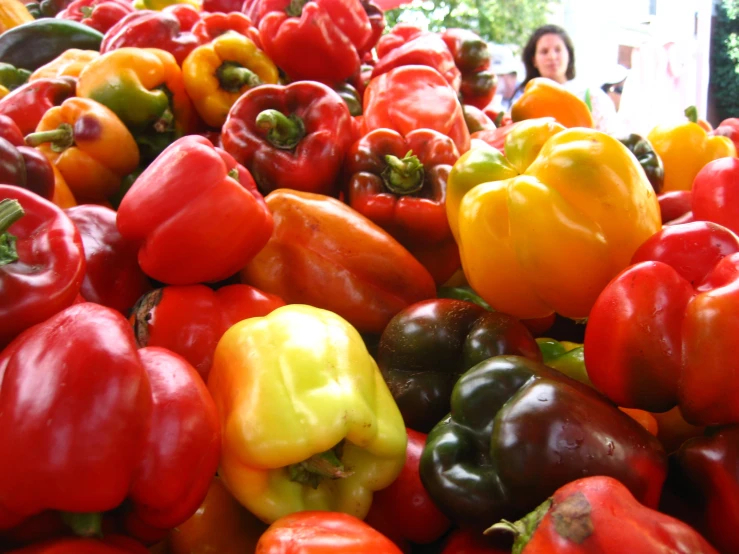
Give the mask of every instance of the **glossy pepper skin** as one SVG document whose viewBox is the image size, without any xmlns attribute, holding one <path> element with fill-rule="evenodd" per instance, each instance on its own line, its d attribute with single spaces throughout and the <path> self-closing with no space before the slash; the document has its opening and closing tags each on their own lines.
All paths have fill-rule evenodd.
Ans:
<svg viewBox="0 0 739 554">
<path fill-rule="evenodd" d="M 182 64 L 182 69 L 185 88 L 198 113 L 205 123 L 216 128 L 222 127 L 232 106 L 240 96 L 253 87 L 263 84 L 276 84 L 279 78 L 278 69 L 272 62 L 252 40 L 241 34 L 234 32 L 228 32 L 193 50 Z"/>
<path fill-rule="evenodd" d="M 584 356 L 584 348 L 582 344 L 565 341 L 559 341 L 549 338 L 544 337 L 535 339 L 541 351 L 543 363 L 548 366 L 561 372 L 569 377 L 589 386 L 592 386 L 586 370 Z"/>
<path fill-rule="evenodd" d="M 27 547 L 11 551 L 7 554 L 148 554 L 148 550 L 141 544 L 125 536 L 106 536 L 102 541 L 82 538 L 63 538 L 37 543 Z"/>
<path fill-rule="evenodd" d="M 0 185 L 0 281 L 3 294 L 0 303 L 0 348 L 5 346 L 22 331 L 45 320 L 72 304 L 79 292 L 85 271 L 85 259 L 80 235 L 71 220 L 54 204 L 25 189 L 8 185 Z"/>
<path fill-rule="evenodd" d="M 240 273 L 241 281 L 283 298 L 288 304 L 297 303 L 307 304 L 333 311 L 347 320 L 361 332 L 379 334 L 395 314 L 414 302 L 435 297 L 435 284 L 430 274 L 413 256 L 387 233 L 343 202 L 326 196 L 282 189 L 272 192 L 266 198 L 267 205 L 274 218 L 275 226 L 273 234 L 266 246 Z"/>
<path fill-rule="evenodd" d="M 422 482 L 437 505 L 450 519 L 464 525 L 483 526 L 503 518 L 512 519 L 523 515 L 537 506 L 559 487 L 583 475 L 609 475 L 623 481 L 641 502 L 656 508 L 667 470 L 666 456 L 659 441 L 631 418 L 620 411 L 594 390 L 538 362 L 519 356 L 498 356 L 484 361 L 463 374 L 455 386 L 451 399 L 451 414 L 437 425 L 429 434 L 420 465 Z"/>
<path fill-rule="evenodd" d="M 152 288 L 152 284 L 140 268 L 137 260 L 138 244 L 122 237 L 116 228 L 116 211 L 101 205 L 86 204 L 70 208 L 64 211 L 75 225 L 81 235 L 86 263 L 85 275 L 79 292 L 86 301 L 93 302 L 110 307 L 126 317 L 138 299 Z"/>
<path fill-rule="evenodd" d="M 92 50 L 84 50 L 71 48 L 55 58 L 51 61 L 35 70 L 29 78 L 29 81 L 35 81 L 41 79 L 50 78 L 71 77 L 77 79 L 82 70 L 91 61 L 100 56 L 99 52 Z"/>
<path fill-rule="evenodd" d="M 6 95 L 11 91 L 26 83 L 32 72 L 21 68 L 17 68 L 10 64 L 6 63 L 0 62 L 0 99 Z"/>
<path fill-rule="evenodd" d="M 624 552 L 637 552 L 645 554 L 660 554 L 666 552 L 678 554 L 717 554 L 715 549 L 695 530 L 678 520 L 640 503 L 623 483 L 609 476 L 593 476 L 574 480 L 560 488 L 534 511 L 515 523 L 506 522 L 494 525 L 491 529 L 501 528 L 513 532 L 516 537 L 513 548 L 513 554 L 541 554 L 555 552 L 563 554 L 614 554 Z"/>
<path fill-rule="evenodd" d="M 451 393 L 458 377 L 472 367 L 490 357 L 507 354 L 525 356 L 534 360 L 541 360 L 541 354 L 536 342 L 524 325 L 513 317 L 499 312 L 492 312 L 475 304 L 460 300 L 439 298 L 418 302 L 399 312 L 387 325 L 381 336 L 376 357 L 379 367 L 408 427 L 424 433 L 428 432 L 449 413 Z"/>
<path fill-rule="evenodd" d="M 457 28 L 450 28 L 439 33 L 453 55 L 456 67 L 460 70 L 462 77 L 460 88 L 460 93 L 464 103 L 475 106 L 481 110 L 490 104 L 494 96 L 497 86 L 497 75 L 490 70 L 491 56 L 487 43 L 476 33 L 467 29 Z"/>
<path fill-rule="evenodd" d="M 445 206 L 446 196 L 446 185 L 450 170 L 459 157 L 456 146 L 450 138 L 430 129 L 413 130 L 404 137 L 391 129 L 375 129 L 361 138 L 349 149 L 344 165 L 347 182 L 345 189 L 347 204 L 385 230 L 420 260 L 433 275 L 437 283 L 445 283 L 460 266 L 458 248 L 449 228 Z"/>
<path fill-rule="evenodd" d="M 191 31 L 200 18 L 200 14 L 194 7 L 184 4 L 176 4 L 157 11 L 148 9 L 136 10 L 122 18 L 106 32 L 99 51 L 103 54 L 119 49 L 132 47 L 163 50 L 172 54 L 179 66 L 191 51 L 203 42 Z"/>
<path fill-rule="evenodd" d="M 455 143 L 461 155 L 470 147 L 470 138 L 463 111 L 456 92 L 436 70 L 426 66 L 411 65 L 397 67 L 371 80 L 365 91 L 363 101 L 363 129 L 365 133 L 375 129 L 386 128 L 394 130 L 405 136 L 413 130 L 424 128 L 435 130 L 450 137 Z"/>
<path fill-rule="evenodd" d="M 739 234 L 739 160 L 734 157 L 725 157 L 710 162 L 699 171 L 693 182 L 691 201 L 691 209 L 695 219 L 716 222 Z"/>
<path fill-rule="evenodd" d="M 201 44 L 205 44 L 230 31 L 238 33 L 251 40 L 257 47 L 261 49 L 261 41 L 258 29 L 249 17 L 244 14 L 239 12 L 240 6 L 236 10 L 224 11 L 207 10 L 205 3 L 203 7 L 204 12 L 195 24 L 192 29 L 193 34 L 201 41 Z M 244 3 L 239 0 L 239 4 Z"/>
<path fill-rule="evenodd" d="M 359 519 L 351 515 L 334 512 L 316 511 L 308 511 L 286 516 L 273 523 L 258 542 L 255 554 L 338 554 L 351 552 L 353 554 L 401 554 L 401 550 L 390 540 Z"/>
<path fill-rule="evenodd" d="M 203 380 L 207 380 L 217 343 L 228 328 L 244 319 L 265 316 L 275 309 L 285 305 L 284 301 L 275 295 L 269 294 L 244 284 L 233 284 L 214 290 L 204 285 L 170 286 L 154 290 L 144 296 L 137 302 L 131 317 L 139 346 L 158 346 L 166 348 L 184 357 L 197 369 Z"/>
<path fill-rule="evenodd" d="M 0 115 L 8 116 L 13 120 L 24 135 L 33 132 L 46 111 L 55 106 L 59 105 L 68 98 L 75 95 L 75 88 L 76 80 L 68 77 L 41 79 L 30 82 L 16 89 L 4 97 L 0 99 Z"/>
<path fill-rule="evenodd" d="M 0 130 L 0 183 L 17 186 L 31 191 L 48 200 L 53 198 L 55 185 L 54 178 L 54 173 L 50 163 L 42 153 L 31 147 L 23 145 L 15 145 L 2 137 L 2 133 Z"/>
<path fill-rule="evenodd" d="M 720 158 L 737 156 L 737 151 L 730 138 L 723 136 L 709 136 L 706 130 L 696 123 L 689 121 L 683 123 L 668 125 L 658 125 L 649 132 L 647 138 L 662 161 L 664 166 L 664 184 L 663 191 L 688 190 L 692 188 L 694 178 L 703 167 L 711 161 Z"/>
<path fill-rule="evenodd" d="M 266 85 L 251 89 L 239 98 L 233 106 L 223 127 L 222 140 L 224 149 L 252 172 L 261 192 L 265 194 L 279 188 L 287 188 L 307 192 L 338 196 L 339 188 L 338 179 L 345 154 L 353 140 L 352 121 L 348 108 L 339 94 L 322 83 L 303 81 L 286 85 Z"/>
<path fill-rule="evenodd" d="M 117 227 L 123 237 L 140 243 L 138 262 L 148 276 L 168 284 L 181 285 L 222 280 L 236 273 L 264 247 L 270 237 L 273 226 L 272 217 L 249 172 L 224 151 L 214 147 L 206 138 L 192 135 L 181 138 L 167 148 L 135 181 L 120 203 L 117 216 Z"/>
<path fill-rule="evenodd" d="M 552 117 L 558 122 L 567 128 L 578 127 L 585 127 L 592 128 L 594 124 L 591 113 L 586 104 L 579 98 L 554 81 L 543 77 L 531 79 L 527 84 L 522 95 L 511 107 L 511 118 L 515 122 L 533 118 L 546 117 Z"/>
<path fill-rule="evenodd" d="M 656 193 L 661 194 L 664 182 L 664 167 L 661 159 L 647 139 L 637 134 L 633 133 L 619 138 L 620 142 L 626 146 L 636 157 L 646 174 Z"/>
<path fill-rule="evenodd" d="M 354 75 L 360 68 L 360 52 L 364 52 L 374 35 L 368 16 L 360 0 L 263 0 L 260 4 L 259 30 L 265 52 L 287 75 L 292 81 L 309 80 L 332 84 L 346 79 Z"/>
<path fill-rule="evenodd" d="M 739 272 L 739 238 L 725 227 L 709 222 L 694 222 L 665 228 L 644 243 L 635 253 L 631 265 L 618 275 L 600 295 L 591 312 L 585 335 L 585 357 L 589 376 L 595 386 L 619 405 L 661 413 L 678 404 L 685 419 L 691 424 L 710 425 L 739 422 L 739 411 L 734 400 L 739 392 L 739 383 L 732 377 L 737 366 L 731 338 L 737 327 L 735 312 L 739 296 L 735 290 Z"/>
<path fill-rule="evenodd" d="M 219 411 L 223 432 L 222 456 L 219 473 L 232 494 L 257 517 L 268 523 L 297 511 L 314 510 L 340 511 L 362 518 L 366 516 L 372 500 L 372 493 L 389 485 L 399 474 L 404 464 L 407 436 L 399 411 L 360 335 L 347 321 L 332 312 L 305 305 L 289 305 L 277 309 L 266 316 L 244 320 L 229 328 L 218 343 L 208 381 L 208 387 Z"/>
<path fill-rule="evenodd" d="M 29 517 L 49 509 L 83 515 L 113 510 L 127 500 L 128 507 L 121 514 L 128 532 L 136 535 L 169 529 L 187 520 L 202 502 L 219 461 L 220 431 L 215 406 L 197 372 L 182 358 L 162 348 L 137 349 L 130 325 L 119 312 L 93 303 L 86 302 L 69 307 L 19 336 L 0 355 L 1 392 L 0 441 L 4 449 L 17 448 L 20 455 L 3 458 L 0 485 L 0 528 L 7 529 Z M 47 382 L 43 407 L 22 391 Z M 70 448 L 59 449 L 57 438 L 62 427 Z"/>
<path fill-rule="evenodd" d="M 64 9 L 56 15 L 57 18 L 78 21 L 95 29 L 104 34 L 122 19 L 129 14 L 135 12 L 132 4 L 127 0 L 75 0 Z"/>
<path fill-rule="evenodd" d="M 638 246 L 660 228 L 661 220 L 656 195 L 634 156 L 615 138 L 595 130 L 576 128 L 554 133 L 546 142 L 530 164 L 520 176 L 510 179 L 479 184 L 465 194 L 459 206 L 459 246 L 465 275 L 472 288 L 495 309 L 522 318 L 544 317 L 554 312 L 576 320 L 587 317 L 595 300 L 611 279 L 627 265 Z M 525 144 L 518 149 L 518 162 L 527 161 L 530 151 Z M 516 159 L 509 153 L 507 158 L 516 166 Z"/>
<path fill-rule="evenodd" d="M 25 137 L 26 143 L 39 149 L 59 170 L 77 200 L 102 201 L 114 194 L 119 188 L 123 177 L 134 170 L 139 164 L 139 150 L 134 138 L 120 119 L 106 106 L 90 99 L 77 97 L 67 99 L 59 106 L 53 107 L 45 113 L 35 131 Z"/>
</svg>

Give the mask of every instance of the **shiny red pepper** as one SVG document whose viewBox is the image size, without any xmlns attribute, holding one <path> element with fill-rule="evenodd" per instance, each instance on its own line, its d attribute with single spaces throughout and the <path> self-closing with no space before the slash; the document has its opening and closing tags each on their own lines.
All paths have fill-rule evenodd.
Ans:
<svg viewBox="0 0 739 554">
<path fill-rule="evenodd" d="M 85 259 L 80 235 L 71 220 L 54 204 L 27 190 L 9 185 L 0 185 L 0 297 L 0 349 L 23 330 L 43 321 L 72 304 L 80 289 L 85 270 Z"/>
<path fill-rule="evenodd" d="M 237 11 L 229 13 L 203 13 L 199 21 L 196 22 L 192 29 L 192 33 L 204 44 L 227 32 L 232 31 L 236 32 L 245 36 L 251 40 L 261 49 L 261 41 L 258 29 L 249 18 L 248 16 Z"/>
<path fill-rule="evenodd" d="M 202 11 L 205 12 L 229 14 L 235 12 L 239 12 L 244 4 L 244 0 L 203 0 L 202 5 Z"/>
<path fill-rule="evenodd" d="M 28 146 L 16 146 L 0 136 L 0 183 L 18 186 L 31 191 L 48 200 L 53 199 L 55 184 L 54 171 L 51 164 L 43 153 L 36 149 Z"/>
<path fill-rule="evenodd" d="M 366 13 L 369 20 L 372 31 L 372 35 L 363 48 L 358 52 L 363 61 L 366 57 L 371 55 L 371 50 L 375 48 L 386 27 L 386 22 L 383 10 L 370 0 L 361 0 L 362 6 Z"/>
<path fill-rule="evenodd" d="M 0 99 L 0 115 L 6 115 L 14 121 L 24 136 L 35 131 L 43 115 L 51 108 L 59 105 L 66 99 L 75 95 L 76 89 L 76 79 L 69 77 L 61 77 L 59 78 L 43 78 L 24 84 Z"/>
<path fill-rule="evenodd" d="M 112 27 L 127 15 L 135 11 L 132 4 L 129 0 L 75 0 L 63 10 L 56 15 L 56 18 L 78 21 L 99 31 L 104 34 Z"/>
<path fill-rule="evenodd" d="M 696 220 L 711 221 L 725 226 L 735 232 L 739 234 L 739 159 L 732 157 L 725 157 L 710 162 L 699 171 L 694 180 L 692 190 L 691 206 L 693 214 Z"/>
<path fill-rule="evenodd" d="M 21 146 L 25 145 L 24 136 L 15 121 L 8 116 L 0 114 L 0 137 L 6 140 L 15 146 Z"/>
<path fill-rule="evenodd" d="M 107 536 L 102 540 L 75 538 L 63 538 L 39 543 L 17 550 L 12 550 L 7 554 L 148 554 L 148 550 L 141 544 L 127 537 L 126 536 Z"/>
</svg>

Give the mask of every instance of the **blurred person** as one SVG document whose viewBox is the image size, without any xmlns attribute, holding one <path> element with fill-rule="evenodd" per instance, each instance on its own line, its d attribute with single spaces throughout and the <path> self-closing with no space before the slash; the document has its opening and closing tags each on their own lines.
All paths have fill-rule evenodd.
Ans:
<svg viewBox="0 0 739 554">
<path fill-rule="evenodd" d="M 621 99 L 626 79 L 630 70 L 621 64 L 616 64 L 608 69 L 604 75 L 602 89 L 610 97 L 614 104 L 616 111 L 619 111 Z"/>
<path fill-rule="evenodd" d="M 491 69 L 496 75 L 498 79 L 498 85 L 496 90 L 496 94 L 492 102 L 493 107 L 505 112 L 509 112 L 523 74 L 523 65 L 517 60 L 511 47 L 507 45 L 489 45 L 489 49 L 491 53 Z"/>
</svg>

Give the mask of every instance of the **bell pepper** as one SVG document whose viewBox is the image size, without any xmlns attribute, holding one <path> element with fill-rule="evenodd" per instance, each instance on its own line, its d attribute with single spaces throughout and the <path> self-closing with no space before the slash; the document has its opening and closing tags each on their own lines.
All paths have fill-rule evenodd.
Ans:
<svg viewBox="0 0 739 554">
<path fill-rule="evenodd" d="M 26 143 L 39 149 L 60 171 L 76 198 L 92 201 L 102 201 L 117 191 L 124 176 L 135 169 L 139 162 L 139 150 L 133 137 L 121 120 L 106 106 L 90 99 L 76 97 L 65 100 L 62 104 L 47 111 L 42 118 L 35 132 L 25 136 Z"/>
<path fill-rule="evenodd" d="M 205 285 L 170 286 L 154 290 L 140 298 L 133 310 L 131 317 L 139 346 L 160 346 L 181 355 L 194 366 L 205 382 L 209 374 L 216 345 L 226 330 L 236 323 L 248 318 L 265 316 L 275 309 L 284 305 L 284 301 L 278 297 L 244 284 L 235 284 L 222 287 L 215 291 Z"/>
<path fill-rule="evenodd" d="M 104 34 L 127 15 L 135 12 L 134 8 L 129 0 L 75 0 L 63 10 L 56 15 L 57 18 L 77 21 L 99 31 Z"/>
<path fill-rule="evenodd" d="M 620 142 L 626 146 L 636 157 L 646 174 L 649 181 L 657 194 L 662 192 L 664 181 L 664 167 L 661 159 L 647 139 L 637 134 L 633 133 L 619 138 Z"/>
<path fill-rule="evenodd" d="M 29 12 L 33 17 L 34 19 L 53 18 L 62 10 L 74 0 L 22 0 Z"/>
<path fill-rule="evenodd" d="M 177 64 L 181 65 L 188 54 L 203 42 L 191 31 L 200 18 L 200 14 L 198 10 L 188 4 L 176 4 L 159 11 L 148 9 L 140 9 L 128 14 L 120 20 L 107 31 L 100 47 L 100 52 L 104 54 L 118 49 L 130 47 L 149 49 L 159 49 L 167 52 L 173 56 Z"/>
<path fill-rule="evenodd" d="M 673 408 L 661 413 L 649 412 L 657 422 L 658 428 L 658 438 L 663 445 L 666 451 L 671 454 L 678 450 L 683 443 L 689 439 L 703 435 L 707 426 L 698 426 L 692 425 L 685 421 L 678 405 Z"/>
<path fill-rule="evenodd" d="M 735 315 L 739 298 L 739 237 L 726 228 L 710 222 L 696 222 L 687 224 L 665 227 L 645 242 L 634 254 L 631 265 L 622 271 L 601 293 L 591 311 L 585 334 L 585 359 L 589 377 L 597 388 L 621 406 L 663 412 L 678 404 L 688 423 L 710 425 L 739 422 L 739 405 L 735 402 L 739 389 L 739 381 L 733 378 L 737 367 L 733 338 L 739 329 Z"/>
<path fill-rule="evenodd" d="M 212 14 L 220 13 L 224 14 L 239 13 L 244 4 L 244 0 L 202 0 L 201 11 Z"/>
<path fill-rule="evenodd" d="M 363 333 L 381 333 L 392 317 L 404 308 L 418 301 L 435 297 L 435 284 L 430 274 L 414 257 L 387 233 L 343 202 L 326 196 L 282 189 L 272 192 L 265 199 L 275 221 L 274 231 L 267 245 L 240 273 L 241 281 L 279 296 L 289 304 L 300 303 L 330 310 L 340 315 Z"/>
<path fill-rule="evenodd" d="M 473 527 L 486 526 L 495 521 L 520 517 L 536 507 L 559 487 L 583 475 L 606 475 L 621 480 L 639 501 L 656 509 L 667 470 L 667 459 L 659 441 L 634 420 L 620 411 L 594 390 L 536 361 L 518 356 L 497 356 L 483 361 L 462 375 L 455 386 L 451 398 L 451 413 L 429 433 L 420 464 L 421 480 L 438 507 L 453 521 Z"/>
<path fill-rule="evenodd" d="M 54 193 L 52 198 L 52 202 L 59 207 L 63 209 L 66 209 L 77 205 L 77 202 L 57 166 L 53 164 L 50 164 L 54 174 Z"/>
<path fill-rule="evenodd" d="M 47 200 L 52 200 L 54 192 L 54 174 L 51 165 L 44 155 L 36 149 L 26 146 L 16 146 L 0 136 L 0 183 L 17 186 L 31 191 Z"/>
<path fill-rule="evenodd" d="M 706 164 L 713 160 L 724 157 L 732 157 L 737 155 L 737 151 L 730 138 L 723 136 L 709 136 L 707 132 L 696 123 L 688 121 L 683 123 L 658 125 L 648 133 L 647 138 L 662 161 L 664 166 L 664 182 L 663 191 L 690 190 L 696 175 Z"/>
<path fill-rule="evenodd" d="M 549 498 L 528 515 L 514 523 L 504 522 L 491 526 L 491 530 L 501 529 L 512 532 L 515 537 L 513 552 L 517 554 L 530 554 L 542 552 L 555 552 L 565 554 L 584 554 L 588 553 L 615 554 L 625 552 L 638 552 L 642 554 L 661 554 L 667 552 L 679 554 L 717 554 L 716 550 L 694 529 L 674 518 L 643 505 L 622 482 L 608 476 L 593 476 L 577 479 L 561 487 Z"/>
<path fill-rule="evenodd" d="M 212 480 L 206 496 L 202 504 L 188 520 L 169 533 L 165 542 L 167 554 L 204 554 L 208 553 L 229 554 L 242 554 L 255 551 L 256 545 L 260 537 L 268 527 L 238 503 L 225 487 L 221 479 L 216 476 Z"/>
<path fill-rule="evenodd" d="M 9 64 L 0 62 L 0 98 L 4 97 L 11 91 L 26 83 L 30 76 L 31 72 L 27 70 L 17 68 Z"/>
<path fill-rule="evenodd" d="M 547 117 L 552 117 L 558 122 L 567 128 L 578 127 L 594 127 L 593 119 L 589 109 L 585 102 L 567 90 L 561 85 L 550 79 L 538 77 L 528 82 L 521 97 L 511 106 L 511 117 L 514 122 L 532 118 Z"/>
<path fill-rule="evenodd" d="M 64 211 L 75 225 L 80 233 L 85 254 L 86 270 L 80 293 L 86 300 L 112 308 L 126 316 L 139 298 L 152 288 L 152 284 L 140 268 L 137 261 L 138 245 L 122 237 L 116 227 L 116 211 L 103 206 L 88 204 L 70 208 Z"/>
<path fill-rule="evenodd" d="M 79 96 L 92 99 L 110 108 L 128 128 L 137 140 L 144 161 L 151 161 L 174 140 L 192 130 L 195 125 L 195 114 L 185 88 L 181 71 L 172 55 L 162 50 L 143 48 L 120 48 L 102 55 L 88 64 L 80 75 L 77 90 Z M 157 140 L 164 142 L 163 148 Z"/>
<path fill-rule="evenodd" d="M 358 52 L 363 62 L 367 59 L 372 57 L 372 50 L 376 47 L 386 28 L 386 22 L 383 9 L 371 0 L 361 0 L 362 6 L 369 20 L 372 33 L 369 40 L 365 44 Z"/>
<path fill-rule="evenodd" d="M 71 220 L 56 206 L 32 192 L 15 186 L 0 185 L 0 288 L 3 292 L 0 302 L 0 348 L 4 347 L 17 335 L 24 330 L 47 319 L 72 304 L 79 291 L 85 272 L 85 259 L 80 235 Z"/>
<path fill-rule="evenodd" d="M 469 149 L 470 141 L 462 107 L 455 91 L 437 71 L 429 67 L 412 65 L 397 67 L 371 80 L 365 91 L 363 108 L 365 133 L 375 129 L 384 128 L 395 130 L 404 136 L 414 130 L 423 128 L 435 130 L 450 137 L 455 143 L 459 152 L 464 153 Z"/>
<path fill-rule="evenodd" d="M 21 86 L 4 97 L 0 99 L 0 115 L 8 116 L 13 120 L 24 135 L 34 132 L 45 112 L 54 106 L 60 105 L 64 100 L 75 95 L 75 88 L 76 80 L 69 77 L 61 77 L 59 78 L 38 79 Z"/>
<path fill-rule="evenodd" d="M 427 434 L 449 412 L 452 390 L 459 376 L 480 362 L 494 356 L 508 354 L 525 356 L 534 360 L 542 360 L 539 347 L 525 326 L 513 317 L 499 312 L 491 312 L 480 306 L 465 301 L 450 299 L 432 299 L 416 303 L 402 310 L 388 323 L 381 336 L 376 357 L 377 363 L 408 427 Z"/>
<path fill-rule="evenodd" d="M 452 54 L 456 66 L 462 74 L 467 74 L 488 69 L 491 63 L 491 55 L 487 43 L 476 33 L 468 29 L 456 28 L 448 28 L 440 32 L 440 36 L 445 43 Z"/>
<path fill-rule="evenodd" d="M 692 190 L 681 190 L 679 191 L 673 191 L 662 193 L 658 195 L 658 200 L 660 207 L 661 218 L 663 225 L 673 221 L 683 216 L 692 210 Z"/>
<path fill-rule="evenodd" d="M 458 217 L 460 253 L 465 274 L 471 287 L 495 309 L 523 318 L 543 317 L 555 312 L 569 318 L 580 319 L 587 317 L 595 300 L 611 279 L 625 267 L 640 244 L 661 227 L 658 199 L 637 160 L 618 140 L 598 131 L 580 128 L 557 132 L 547 139 L 537 156 L 527 142 L 515 143 L 511 138 L 518 128 L 507 138 L 506 151 L 511 164 L 524 174 L 510 179 L 479 184 L 467 192 L 460 203 Z M 537 144 L 537 132 L 530 139 Z"/>
<path fill-rule="evenodd" d="M 224 151 L 216 148 L 202 136 L 186 136 L 174 142 L 138 177 L 119 205 L 117 216 L 117 227 L 124 238 L 140 242 L 138 262 L 147 275 L 164 283 L 182 285 L 221 280 L 233 275 L 263 248 L 270 236 L 273 226 L 272 217 L 249 172 Z"/>
<path fill-rule="evenodd" d="M 273 523 L 258 542 L 255 554 L 339 554 L 343 553 L 362 554 L 401 554 L 401 550 L 390 540 L 359 519 L 348 514 L 320 511 L 308 511 L 300 513 L 288 515 Z"/>
<path fill-rule="evenodd" d="M 81 538 L 63 538 L 39 543 L 17 550 L 12 550 L 7 554 L 148 554 L 148 550 L 141 544 L 124 536 L 107 536 L 102 540 L 97 540 Z"/>
<path fill-rule="evenodd" d="M 20 0 L 6 0 L 0 7 L 0 34 L 12 28 L 27 22 L 35 20 Z"/>
<path fill-rule="evenodd" d="M 92 50 L 69 49 L 53 60 L 35 70 L 29 78 L 29 81 L 35 81 L 40 79 L 57 78 L 65 76 L 69 77 L 78 78 L 81 72 L 86 66 L 90 62 L 100 56 L 99 52 Z"/>
<path fill-rule="evenodd" d="M 155 529 L 163 532 L 187 520 L 202 503 L 219 460 L 220 432 L 216 408 L 198 374 L 184 359 L 164 349 L 153 347 L 137 350 L 132 329 L 121 313 L 88 301 L 67 308 L 19 336 L 0 355 L 2 405 L 0 411 L 0 444 L 5 452 L 12 447 L 19 454 L 0 460 L 0 528 L 6 529 L 46 509 L 65 512 L 66 520 L 75 531 L 98 535 L 101 513 L 118 508 L 125 501 L 127 507 L 118 514 L 133 537 Z M 40 406 L 36 396 L 23 393 L 44 383 L 45 402 Z M 62 428 L 69 447 L 60 450 L 58 438 Z"/>
<path fill-rule="evenodd" d="M 504 539 L 508 538 L 500 534 L 492 537 L 488 535 L 484 535 L 478 530 L 466 528 L 460 528 L 453 531 L 445 541 L 441 554 L 511 554 L 511 550 L 510 541 Z"/>
<path fill-rule="evenodd" d="M 466 123 L 471 136 L 474 133 L 481 131 L 493 131 L 497 128 L 495 124 L 487 114 L 477 107 L 466 103 L 463 107 Z"/>
<path fill-rule="evenodd" d="M 458 248 L 450 231 L 445 206 L 446 184 L 451 168 L 460 156 L 455 145 L 449 137 L 429 129 L 413 130 L 404 137 L 391 129 L 376 129 L 363 136 L 348 151 L 344 165 L 346 183 L 344 190 L 347 203 L 353 208 L 389 233 L 421 261 L 429 270 L 437 283 L 444 283 L 460 266 Z M 426 264 L 423 255 L 417 254 L 432 251 L 433 264 Z"/>
<path fill-rule="evenodd" d="M 375 36 L 368 16 L 359 0 L 265 0 L 260 3 L 259 30 L 265 52 L 287 75 L 292 81 L 309 80 L 331 84 L 347 79 L 356 73 L 361 65 L 360 52 L 364 52 L 370 42 Z"/>
<path fill-rule="evenodd" d="M 407 437 L 401 416 L 373 358 L 368 353 L 360 335 L 347 321 L 332 312 L 306 305 L 288 305 L 277 309 L 266 316 L 247 319 L 230 327 L 218 343 L 208 381 L 208 387 L 219 411 L 223 430 L 222 456 L 219 473 L 230 492 L 251 512 L 268 524 L 296 511 L 315 510 L 341 511 L 363 519 L 369 510 L 373 492 L 384 488 L 394 481 L 404 464 Z"/>
<path fill-rule="evenodd" d="M 725 136 L 732 140 L 739 153 L 739 118 L 727 118 L 720 122 L 718 126 L 708 133 L 709 136 Z"/>
<path fill-rule="evenodd" d="M 499 125 L 495 130 L 483 130 L 477 131 L 471 134 L 471 140 L 485 143 L 492 147 L 502 151 L 504 147 L 506 136 L 519 124 L 510 122 L 505 124 Z M 484 110 L 485 113 L 498 125 L 499 115 L 497 119 L 496 116 L 492 115 L 490 110 Z"/>
<path fill-rule="evenodd" d="M 491 103 L 495 95 L 498 84 L 498 79 L 496 74 L 491 70 L 482 70 L 474 73 L 463 75 L 460 87 L 460 93 L 463 103 L 472 105 L 482 110 Z"/>
<path fill-rule="evenodd" d="M 252 172 L 261 192 L 266 194 L 279 187 L 334 196 L 338 196 L 340 171 L 346 153 L 353 140 L 352 119 L 346 104 L 336 92 L 321 83 L 304 81 L 286 85 L 266 85 L 248 90 L 232 107 L 222 132 L 222 141 L 225 150 Z"/>
<path fill-rule="evenodd" d="M 201 44 L 206 44 L 227 32 L 232 31 L 238 33 L 251 40 L 257 47 L 261 49 L 261 40 L 258 29 L 247 15 L 239 12 L 243 0 L 239 0 L 239 7 L 233 10 L 223 12 L 219 11 L 214 13 L 203 13 L 192 29 L 193 34 L 201 41 Z M 204 5 L 204 11 L 206 12 L 214 10 L 207 10 Z"/>
<path fill-rule="evenodd" d="M 256 45 L 252 40 L 236 32 L 228 32 L 193 50 L 183 62 L 182 71 L 185 88 L 196 110 L 206 124 L 216 128 L 222 127 L 232 106 L 241 95 L 252 88 L 262 84 L 276 84 L 279 78 L 278 69 L 272 62 Z"/>
<path fill-rule="evenodd" d="M 0 114 L 0 137 L 8 141 L 12 146 L 21 146 L 25 145 L 23 134 L 20 130 L 15 122 L 8 116 Z"/>
<path fill-rule="evenodd" d="M 699 171 L 694 180 L 692 188 L 691 207 L 694 217 L 698 220 L 711 221 L 722 225 L 739 234 L 739 160 L 735 157 L 723 157 L 708 163 Z"/>
<path fill-rule="evenodd" d="M 429 544 L 441 538 L 450 528 L 451 523 L 434 504 L 420 481 L 419 470 L 419 463 L 426 439 L 426 434 L 407 428 L 407 443 L 405 463 L 397 479 L 387 487 L 375 493 L 370 510 L 365 520 L 371 526 L 398 544 L 407 541 L 417 544 Z"/>
<path fill-rule="evenodd" d="M 542 360 L 544 364 L 588 386 L 592 386 L 586 370 L 583 344 L 566 341 L 559 341 L 546 337 L 541 337 L 536 339 L 536 341 L 542 353 Z"/>
<path fill-rule="evenodd" d="M 172 6 L 186 5 L 200 11 L 202 8 L 202 0 L 133 0 L 133 7 L 137 10 L 155 10 L 160 11 Z"/>
</svg>

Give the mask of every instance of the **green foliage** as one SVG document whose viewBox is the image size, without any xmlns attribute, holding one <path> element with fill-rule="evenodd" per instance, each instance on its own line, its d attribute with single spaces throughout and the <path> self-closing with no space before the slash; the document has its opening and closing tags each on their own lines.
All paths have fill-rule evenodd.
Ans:
<svg viewBox="0 0 739 554">
<path fill-rule="evenodd" d="M 715 26 L 712 30 L 710 59 L 711 69 L 709 85 L 709 89 L 715 104 L 717 122 L 729 117 L 739 117 L 739 0 L 723 0 L 716 8 Z"/>
<path fill-rule="evenodd" d="M 397 23 L 413 23 L 433 31 L 456 27 L 470 29 L 487 41 L 500 44 L 514 44 L 523 46 L 533 30 L 546 23 L 552 4 L 558 4 L 560 0 L 409 0 L 408 4 L 396 9 L 387 11 L 386 18 L 389 29 Z"/>
</svg>

